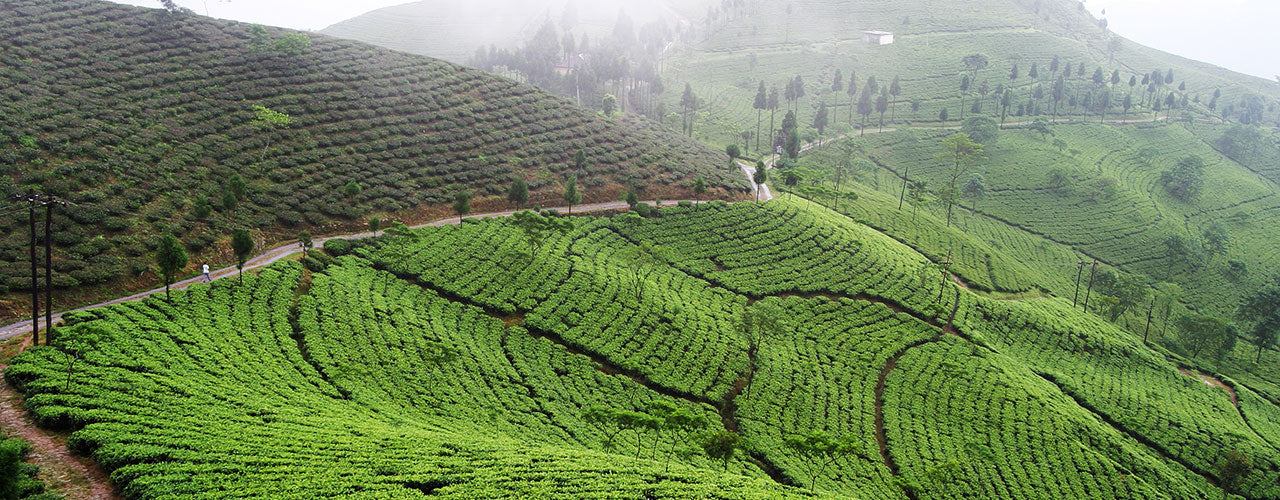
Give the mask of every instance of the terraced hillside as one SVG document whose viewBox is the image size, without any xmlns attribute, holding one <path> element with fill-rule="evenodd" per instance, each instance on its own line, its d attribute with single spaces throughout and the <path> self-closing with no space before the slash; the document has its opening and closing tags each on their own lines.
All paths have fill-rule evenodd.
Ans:
<svg viewBox="0 0 1280 500">
<path fill-rule="evenodd" d="M 1276 400 L 1228 379 L 1236 398 L 1178 370 L 1190 367 L 1147 348 L 1109 324 L 1080 314 L 1062 299 L 1003 301 L 969 292 L 901 242 L 807 202 L 781 199 L 765 203 L 664 209 L 653 218 L 581 219 L 535 248 L 511 219 L 488 220 L 365 241 L 320 272 L 284 263 L 238 285 L 228 280 L 176 292 L 172 304 L 159 298 L 75 315 L 59 335 L 61 346 L 28 349 L 6 372 L 42 425 L 74 431 L 71 446 L 98 459 L 129 498 L 416 498 L 424 494 L 454 498 L 1100 498 L 1217 498 L 1224 487 L 1247 498 L 1280 498 Z M 725 462 L 710 459 L 697 444 L 711 432 L 740 434 L 744 449 Z M 1237 482 L 1218 465 L 1234 452 L 1248 457 L 1255 468 Z M 830 459 L 804 454 L 803 437 L 838 440 Z"/>
<path fill-rule="evenodd" d="M 1141 304 L 1129 304 L 1116 314 L 1116 323 L 1174 347 L 1180 342 L 1174 322 L 1188 310 L 1233 319 L 1244 297 L 1268 284 L 1280 267 L 1276 211 L 1280 206 L 1273 172 L 1254 169 L 1218 152 L 1231 127 L 1198 123 L 1192 130 L 1174 124 L 1142 124 L 1122 127 L 1094 124 L 1052 126 L 1053 137 L 1028 130 L 1005 130 L 985 146 L 986 161 L 960 180 L 961 186 L 977 178 L 984 187 L 982 193 L 962 195 L 952 228 L 946 227 L 945 205 L 935 195 L 947 186 L 951 165 L 938 159 L 940 140 L 955 130 L 893 132 L 842 141 L 807 154 L 799 163 L 813 172 L 797 191 L 829 206 L 834 202 L 834 166 L 851 159 L 863 168 L 851 170 L 843 187 L 846 200 L 840 210 L 925 252 L 938 263 L 950 258 L 955 271 L 983 290 L 1019 293 L 1042 290 L 1063 298 L 1074 298 L 1078 279 L 1084 300 L 1091 269 L 1078 263 L 1099 260 L 1101 272 L 1117 271 L 1135 278 L 1145 297 Z M 1257 348 L 1244 337 L 1219 370 L 1271 390 L 1277 387 L 1276 356 L 1269 352 L 1257 364 Z M 1190 155 L 1205 160 L 1203 194 L 1185 201 L 1172 196 L 1161 182 L 1162 174 Z M 1264 142 L 1241 159 L 1260 164 L 1280 149 Z M 1107 290 L 1090 307 L 1102 316 L 1112 315 L 1113 291 Z M 928 184 L 921 197 L 913 200 L 910 189 L 904 191 L 903 176 Z M 1144 327 L 1149 305 L 1168 302 L 1175 307 L 1153 315 L 1154 329 Z M 1227 243 L 1218 251 L 1206 235 L 1219 230 Z M 1175 252 L 1170 242 L 1186 241 L 1187 253 Z M 899 210 L 899 198 L 905 194 L 908 202 Z"/>
<path fill-rule="evenodd" d="M 616 200 L 628 184 L 638 185 L 648 195 L 672 199 L 685 195 L 696 173 L 705 176 L 717 198 L 736 198 L 747 190 L 737 173 L 725 168 L 725 156 L 639 121 L 605 119 L 533 88 L 440 61 L 327 37 L 267 29 L 259 33 L 249 26 L 89 0 L 3 0 L 0 7 L 0 191 L 5 197 L 0 209 L 0 291 L 31 286 L 21 278 L 27 262 L 24 235 L 26 213 L 10 197 L 33 188 L 71 203 L 56 219 L 54 286 L 65 289 L 149 277 L 150 251 L 160 234 L 176 233 L 199 257 L 227 263 L 225 235 L 238 228 L 257 228 L 259 240 L 280 241 L 307 227 L 320 232 L 330 225 L 363 226 L 365 216 L 412 219 L 446 212 L 456 192 L 474 191 L 477 208 L 501 204 L 507 185 L 518 177 L 529 181 L 532 204 L 558 202 L 564 177 L 577 174 L 587 200 Z M 576 167 L 576 152 L 585 152 L 585 166 Z"/>
<path fill-rule="evenodd" d="M 720 18 L 698 43 L 674 53 L 665 63 L 663 75 L 667 88 L 680 89 L 689 83 L 700 100 L 695 136 L 711 144 L 743 143 L 739 137 L 744 130 L 756 131 L 757 113 L 753 106 L 760 82 L 782 95 L 775 128 L 789 107 L 796 109 L 801 136 L 815 137 L 814 117 L 823 103 L 830 109 L 827 134 L 855 129 L 863 122 L 855 103 L 867 96 L 869 124 L 879 124 L 878 95 L 898 79 L 900 93 L 886 95 L 890 111 L 884 115 L 885 123 L 937 123 L 944 108 L 951 122 L 974 113 L 978 101 L 977 114 L 1000 117 L 1003 91 L 1012 90 L 1008 115 L 1012 121 L 1053 114 L 1099 120 L 1105 94 L 1109 100 L 1108 115 L 1120 119 L 1124 97 L 1131 96 L 1130 116 L 1151 116 L 1158 98 L 1163 119 L 1167 95 L 1175 95 L 1175 117 L 1187 111 L 1201 116 L 1229 114 L 1237 120 L 1248 95 L 1258 96 L 1267 125 L 1280 122 L 1280 83 L 1237 73 L 1146 47 L 1111 33 L 1076 0 L 1003 0 L 898 2 L 803 0 L 792 2 L 750 2 Z M 862 30 L 887 30 L 896 34 L 893 45 L 877 46 L 861 42 Z M 806 95 L 788 104 L 785 88 L 798 75 L 803 80 Z M 966 55 L 985 55 L 987 65 L 972 68 L 962 63 Z M 681 96 L 677 91 L 664 94 L 668 109 L 678 110 Z M 1062 97 L 1055 107 L 1054 88 L 1058 77 L 1064 77 Z M 1150 90 L 1147 80 L 1154 70 L 1161 72 L 1161 81 Z M 851 75 L 857 75 L 856 95 L 851 99 L 847 92 Z M 868 77 L 876 77 L 878 90 L 868 96 Z M 837 70 L 841 72 L 840 90 L 832 90 Z M 962 92 L 962 78 L 970 75 L 970 87 Z M 1102 84 L 1094 83 L 1095 71 L 1101 71 Z M 1112 73 L 1118 72 L 1119 83 L 1111 85 Z"/>
</svg>

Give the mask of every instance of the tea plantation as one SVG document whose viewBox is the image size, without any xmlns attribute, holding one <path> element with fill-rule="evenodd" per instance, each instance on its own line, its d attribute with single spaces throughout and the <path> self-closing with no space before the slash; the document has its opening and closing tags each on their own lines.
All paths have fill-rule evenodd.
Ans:
<svg viewBox="0 0 1280 500">
<path fill-rule="evenodd" d="M 1237 397 L 1178 371 L 1189 366 L 1058 299 L 1002 300 L 969 290 L 903 243 L 808 201 L 781 199 L 766 203 L 665 208 L 648 217 L 577 218 L 537 245 L 511 217 L 393 234 L 355 243 L 348 255 L 276 265 L 238 284 L 229 279 L 138 302 L 74 314 L 53 346 L 28 349 L 5 372 L 41 425 L 72 431 L 70 447 L 95 457 L 128 498 L 602 498 L 1218 498 L 1280 498 L 1280 411 L 1273 396 L 1228 379 Z M 738 451 L 712 457 L 704 445 L 711 436 L 739 435 Z M 1246 456 L 1253 466 L 1240 478 L 1223 474 L 1228 456 Z"/>
<path fill-rule="evenodd" d="M 560 185 L 567 175 L 577 175 L 586 201 L 613 201 L 632 183 L 650 197 L 688 197 L 689 184 L 698 173 L 705 177 L 712 197 L 736 199 L 748 188 L 720 153 L 640 120 L 604 118 L 525 85 L 440 61 L 322 36 L 283 31 L 92 0 L 7 0 L 0 3 L 0 196 L 0 291 L 24 289 L 26 211 L 12 197 L 33 189 L 70 203 L 55 214 L 54 286 L 60 289 L 114 283 L 151 274 L 149 254 L 161 234 L 178 234 L 191 252 L 216 262 L 227 262 L 226 235 L 236 228 L 256 228 L 260 242 L 289 240 L 302 228 L 362 227 L 366 216 L 416 219 L 445 213 L 458 192 L 474 192 L 477 208 L 502 205 L 501 196 L 516 178 L 528 180 L 531 204 L 560 203 Z"/>
</svg>

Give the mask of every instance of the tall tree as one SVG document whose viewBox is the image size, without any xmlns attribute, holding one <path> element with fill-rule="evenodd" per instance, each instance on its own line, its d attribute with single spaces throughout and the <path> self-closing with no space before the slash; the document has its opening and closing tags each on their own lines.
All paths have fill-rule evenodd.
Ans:
<svg viewBox="0 0 1280 500">
<path fill-rule="evenodd" d="M 258 129 L 266 135 L 267 139 L 261 154 L 259 162 L 263 161 L 270 146 L 273 134 L 277 130 L 287 127 L 293 123 L 293 119 L 289 115 L 261 106 L 253 106 L 255 117 L 250 123 L 253 127 Z"/>
<path fill-rule="evenodd" d="M 950 226 L 952 218 L 953 207 L 957 191 L 957 185 L 960 178 L 968 174 L 977 163 L 983 159 L 983 146 L 973 141 L 968 134 L 962 132 L 946 137 L 941 144 L 942 150 L 938 155 L 939 160 L 951 163 L 951 169 L 949 175 L 949 188 L 948 193 L 944 193 L 947 197 L 947 225 Z"/>
<path fill-rule="evenodd" d="M 582 196 L 578 189 L 577 177 L 575 175 L 571 175 L 567 178 L 562 198 L 562 199 L 568 206 L 568 215 L 572 215 L 573 206 L 581 202 Z"/>
<path fill-rule="evenodd" d="M 1189 314 L 1178 318 L 1175 323 L 1182 346 L 1190 352 L 1193 359 L 1206 351 L 1216 358 L 1221 359 L 1233 348 L 1236 340 L 1236 328 L 1224 320 L 1216 317 L 1198 314 Z"/>
<path fill-rule="evenodd" d="M 833 96 L 835 96 L 835 101 L 834 105 L 838 107 L 839 103 L 839 99 L 838 95 L 843 89 L 843 75 L 841 69 L 836 69 L 836 72 L 833 78 L 831 89 Z"/>
<path fill-rule="evenodd" d="M 971 85 L 971 81 L 969 75 L 963 75 L 960 85 L 960 94 L 961 98 L 960 107 L 960 119 L 963 120 L 964 116 L 964 102 Z"/>
<path fill-rule="evenodd" d="M 685 89 L 682 95 L 680 103 L 682 108 L 682 131 L 687 135 L 692 136 L 692 126 L 689 120 L 689 115 L 697 108 L 697 98 L 692 89 L 691 84 L 686 83 Z"/>
<path fill-rule="evenodd" d="M 971 79 L 976 79 L 978 72 L 989 67 L 989 58 L 982 54 L 971 54 L 962 58 L 962 63 L 965 68 L 970 74 Z"/>
<path fill-rule="evenodd" d="M 821 147 L 822 143 L 822 139 L 825 129 L 828 124 L 828 110 L 825 103 L 820 103 L 819 109 L 814 118 L 813 126 L 818 132 L 818 146 Z"/>
<path fill-rule="evenodd" d="M 807 95 L 806 93 L 804 79 L 799 75 L 797 75 L 794 80 L 795 104 L 795 111 L 798 116 L 798 110 L 799 100 Z"/>
<path fill-rule="evenodd" d="M 771 138 L 776 136 L 776 132 L 774 130 L 774 126 L 775 112 L 780 108 L 779 92 L 776 86 L 773 86 L 770 92 L 767 105 L 771 113 L 770 129 L 770 133 L 769 135 Z M 772 154 L 775 146 L 771 143 L 770 148 L 770 153 Z"/>
<path fill-rule="evenodd" d="M 889 93 L 893 98 L 891 102 L 891 114 L 890 123 L 894 122 L 896 119 L 896 103 L 902 91 L 899 77 L 895 76 L 891 82 L 889 89 Z"/>
<path fill-rule="evenodd" d="M 883 133 L 884 121 L 884 115 L 889 106 L 888 92 L 886 88 L 877 99 L 876 104 L 876 111 L 880 114 L 879 127 L 879 131 Z"/>
<path fill-rule="evenodd" d="M 692 189 L 695 196 L 695 207 L 699 206 L 701 196 L 706 192 L 707 188 L 705 181 L 702 175 L 700 174 L 695 178 Z"/>
<path fill-rule="evenodd" d="M 1238 309 L 1237 317 L 1240 321 L 1253 325 L 1249 332 L 1254 343 L 1258 348 L 1254 363 L 1259 363 L 1264 350 L 1275 347 L 1280 336 L 1280 275 L 1276 275 L 1268 285 L 1246 297 L 1243 303 Z"/>
<path fill-rule="evenodd" d="M 471 202 L 472 194 L 468 192 L 459 192 L 455 194 L 454 201 L 452 208 L 456 215 L 458 216 L 459 224 L 461 224 L 463 217 L 471 211 Z"/>
<path fill-rule="evenodd" d="M 762 80 L 759 85 L 758 90 L 753 103 L 753 109 L 757 110 L 756 148 L 758 152 L 760 149 L 759 138 L 762 119 L 762 111 L 768 108 L 768 98 L 764 81 Z"/>
<path fill-rule="evenodd" d="M 851 70 L 848 84 L 846 90 L 846 92 L 850 100 L 849 123 L 852 127 L 855 108 L 855 97 L 858 92 L 858 85 L 856 71 Z"/>
<path fill-rule="evenodd" d="M 768 178 L 765 164 L 761 161 L 757 163 L 754 173 L 753 172 L 752 179 L 756 187 L 756 202 L 760 202 L 760 195 Z"/>
<path fill-rule="evenodd" d="M 549 217 L 527 210 L 515 213 L 511 218 L 511 223 L 517 228 L 521 230 L 530 246 L 530 258 L 534 256 L 539 248 L 552 236 L 556 233 L 565 234 L 572 228 L 572 223 L 568 220 L 557 217 Z"/>
<path fill-rule="evenodd" d="M 170 286 L 175 275 L 188 265 L 188 257 L 186 251 L 175 236 L 167 233 L 160 242 L 155 255 L 155 260 L 165 283 L 166 300 L 171 302 L 170 293 Z"/>
<path fill-rule="evenodd" d="M 239 283 L 242 284 L 243 280 L 243 268 L 245 263 L 253 251 L 255 246 L 253 239 L 248 231 L 242 229 L 237 230 L 233 233 L 231 243 L 234 254 L 237 260 L 238 278 Z"/>
<path fill-rule="evenodd" d="M 858 99 L 857 110 L 858 114 L 862 116 L 862 119 L 860 127 L 860 135 L 865 135 L 866 120 L 873 111 L 873 107 L 871 101 L 871 97 L 875 94 L 871 92 L 867 89 L 864 89 L 862 96 Z"/>
<path fill-rule="evenodd" d="M 529 191 L 528 186 L 523 177 L 517 177 L 515 181 L 508 187 L 507 197 L 508 201 L 516 204 L 518 209 L 522 209 L 529 199 Z"/>
</svg>

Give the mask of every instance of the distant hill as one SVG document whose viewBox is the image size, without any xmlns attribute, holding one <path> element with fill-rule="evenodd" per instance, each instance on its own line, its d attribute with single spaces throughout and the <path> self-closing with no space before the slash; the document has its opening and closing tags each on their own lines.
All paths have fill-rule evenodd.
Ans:
<svg viewBox="0 0 1280 500">
<path fill-rule="evenodd" d="M 293 55 L 274 50 L 254 51 L 251 26 L 88 0 L 6 0 L 0 4 L 0 191 L 7 197 L 0 204 L 0 289 L 26 286 L 26 212 L 10 198 L 33 187 L 72 203 L 56 220 L 54 284 L 61 288 L 109 283 L 126 276 L 152 282 L 150 253 L 159 234 L 178 233 L 198 260 L 229 261 L 224 237 L 236 228 L 254 228 L 261 244 L 290 239 L 299 229 L 332 230 L 334 225 L 362 226 L 366 216 L 408 220 L 446 213 L 455 192 L 475 191 L 477 209 L 502 205 L 505 188 L 515 177 L 529 180 L 532 204 L 559 203 L 561 180 L 570 173 L 580 176 L 587 200 L 616 200 L 628 184 L 638 185 L 645 195 L 673 199 L 687 194 L 689 181 L 701 172 L 721 197 L 742 196 L 748 187 L 740 174 L 724 167 L 727 158 L 692 141 L 636 121 L 606 119 L 531 87 L 440 61 L 328 37 L 265 29 L 269 40 L 309 41 L 310 47 Z M 273 130 L 255 126 L 255 105 L 291 116 L 292 124 Z M 579 172 L 570 167 L 579 148 L 586 152 L 587 166 Z"/>
<path fill-rule="evenodd" d="M 372 43 L 402 51 L 436 57 L 458 63 L 465 63 L 479 48 L 494 45 L 500 48 L 509 48 L 529 38 L 546 19 L 559 25 L 596 38 L 609 34 L 620 13 L 626 13 L 637 25 L 660 20 L 672 24 L 680 17 L 697 12 L 707 0 L 687 2 L 640 0 L 482 0 L 467 2 L 444 0 L 425 0 L 375 10 L 321 30 L 324 34 Z"/>
</svg>

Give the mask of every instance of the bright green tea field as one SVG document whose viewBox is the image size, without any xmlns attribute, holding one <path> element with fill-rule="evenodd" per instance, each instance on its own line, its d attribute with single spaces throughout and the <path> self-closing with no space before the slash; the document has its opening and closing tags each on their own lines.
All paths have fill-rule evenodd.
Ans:
<svg viewBox="0 0 1280 500">
<path fill-rule="evenodd" d="M 4 376 L 27 395 L 27 405 L 42 425 L 72 430 L 72 449 L 92 454 L 129 498 L 668 498 L 1218 498 L 1225 488 L 1246 498 L 1280 498 L 1280 411 L 1274 398 L 1228 378 L 1230 392 L 1201 382 L 1184 362 L 1149 348 L 1114 325 L 1072 310 L 1069 300 L 1036 298 L 1010 300 L 972 291 L 907 245 L 808 201 L 779 199 L 767 203 L 668 208 L 651 217 L 574 218 L 566 230 L 533 247 L 510 218 L 387 235 L 362 243 L 324 268 L 282 263 L 238 284 L 229 279 L 138 302 L 76 314 L 59 333 L 61 347 L 35 347 L 16 357 Z M 709 457 L 698 444 L 710 433 L 739 435 L 742 449 L 724 461 Z M 1237 482 L 1218 465 L 1232 452 L 1249 457 L 1255 470 Z M 839 443 L 822 451 L 795 445 L 804 436 Z"/>
</svg>

